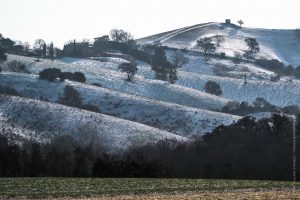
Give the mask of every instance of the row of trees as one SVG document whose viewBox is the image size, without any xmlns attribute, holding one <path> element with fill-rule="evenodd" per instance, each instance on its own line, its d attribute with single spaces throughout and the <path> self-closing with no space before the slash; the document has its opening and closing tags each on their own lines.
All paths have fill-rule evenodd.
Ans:
<svg viewBox="0 0 300 200">
<path fill-rule="evenodd" d="M 62 50 L 58 49 L 60 48 L 54 47 L 54 46 L 53 42 L 47 45 L 47 43 L 42 39 L 38 39 L 34 41 L 33 51 L 37 58 L 38 61 L 41 58 L 48 58 L 52 59 L 57 58 L 62 56 L 63 54 Z"/>
<path fill-rule="evenodd" d="M 224 36 L 220 35 L 217 35 L 213 37 L 205 37 L 198 40 L 196 46 L 202 50 L 205 55 L 212 54 L 214 54 L 217 49 L 217 47 L 219 47 L 221 43 L 223 43 L 225 40 Z M 255 38 L 247 38 L 244 40 L 248 47 L 248 51 L 249 50 L 245 55 L 246 57 L 248 53 L 248 56 L 253 54 L 259 52 L 260 48 L 259 49 L 259 44 L 256 40 Z M 212 42 L 214 38 L 216 40 L 216 44 Z"/>
<path fill-rule="evenodd" d="M 292 172 L 293 166 L 292 159 L 293 121 L 288 117 L 281 115 L 275 115 L 270 119 L 257 120 L 250 117 L 243 118 L 236 123 L 228 126 L 220 125 L 213 132 L 191 142 L 179 144 L 175 141 L 164 141 L 151 145 L 129 150 L 122 155 L 107 155 L 100 145 L 84 145 L 69 136 L 63 136 L 53 139 L 50 143 L 42 145 L 28 142 L 21 146 L 9 144 L 6 137 L 0 137 L 0 176 L 57 176 L 84 177 L 88 176 L 101 177 L 127 177 L 188 178 L 257 179 L 280 180 L 293 180 Z M 296 142 L 299 143 L 300 126 L 298 115 L 296 131 Z M 297 164 L 297 180 L 300 176 L 300 168 Z M 300 157 L 300 149 L 296 150 L 296 155 Z"/>
</svg>

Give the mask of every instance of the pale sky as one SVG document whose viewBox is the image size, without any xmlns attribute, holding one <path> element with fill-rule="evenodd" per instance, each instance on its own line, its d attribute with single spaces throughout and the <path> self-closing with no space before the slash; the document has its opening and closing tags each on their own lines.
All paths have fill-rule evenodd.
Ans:
<svg viewBox="0 0 300 200">
<path fill-rule="evenodd" d="M 238 19 L 242 19 L 247 27 L 296 29 L 300 27 L 300 0 L 104 0 L 106 1 L 98 0 L 0 0 L 0 32 L 4 37 L 8 37 L 14 40 L 28 41 L 32 44 L 34 40 L 39 38 L 44 39 L 50 43 L 52 40 L 56 46 L 62 47 L 65 42 L 71 39 L 79 39 L 87 38 L 91 39 L 108 33 L 112 28 L 123 29 L 132 33 L 136 39 L 138 38 L 166 31 L 206 22 L 223 22 L 227 17 L 235 23 Z"/>
</svg>

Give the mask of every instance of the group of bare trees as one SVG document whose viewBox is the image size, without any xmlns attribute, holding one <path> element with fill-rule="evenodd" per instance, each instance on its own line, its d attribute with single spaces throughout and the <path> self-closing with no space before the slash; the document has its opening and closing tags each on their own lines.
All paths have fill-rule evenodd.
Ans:
<svg viewBox="0 0 300 200">
<path fill-rule="evenodd" d="M 52 41 L 48 46 L 46 43 L 43 39 L 38 39 L 34 41 L 33 49 L 37 57 L 37 61 L 38 60 L 42 57 L 43 58 L 47 58 L 54 59 L 55 57 L 55 51 L 54 46 Z"/>
</svg>

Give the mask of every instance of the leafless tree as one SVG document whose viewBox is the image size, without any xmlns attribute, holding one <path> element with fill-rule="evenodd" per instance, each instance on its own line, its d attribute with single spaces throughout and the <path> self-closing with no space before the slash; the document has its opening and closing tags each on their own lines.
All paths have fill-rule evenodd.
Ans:
<svg viewBox="0 0 300 200">
<path fill-rule="evenodd" d="M 26 50 L 27 52 L 30 48 L 30 46 L 29 42 L 24 42 L 23 44 L 25 52 Z"/>
<path fill-rule="evenodd" d="M 221 43 L 223 43 L 225 40 L 224 36 L 220 35 L 216 35 L 215 38 L 217 42 L 217 47 L 219 47 Z"/>
<path fill-rule="evenodd" d="M 43 39 L 39 39 L 35 40 L 33 48 L 35 52 L 37 55 L 37 59 L 38 61 L 40 57 L 41 57 L 43 49 L 45 42 Z"/>
<path fill-rule="evenodd" d="M 236 66 L 242 62 L 242 56 L 239 52 L 235 52 L 234 54 L 233 61 L 236 65 Z"/>
<path fill-rule="evenodd" d="M 110 31 L 110 36 L 112 40 L 116 42 L 125 43 L 129 42 L 133 40 L 133 37 L 131 33 L 130 35 L 130 33 L 120 29 L 114 29 Z"/>
</svg>

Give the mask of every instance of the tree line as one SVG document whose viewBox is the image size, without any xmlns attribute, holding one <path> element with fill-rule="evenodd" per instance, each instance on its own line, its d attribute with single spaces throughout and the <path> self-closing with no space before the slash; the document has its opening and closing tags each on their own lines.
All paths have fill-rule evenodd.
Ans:
<svg viewBox="0 0 300 200">
<path fill-rule="evenodd" d="M 80 177 L 139 177 L 194 178 L 251 179 L 284 180 L 293 180 L 292 166 L 293 122 L 290 117 L 276 114 L 269 119 L 256 120 L 250 117 L 246 117 L 231 125 L 227 126 L 221 125 L 208 134 L 189 142 L 179 144 L 175 141 L 162 141 L 158 143 L 128 150 L 122 154 L 108 154 L 99 145 L 95 146 L 92 144 L 84 145 L 69 136 L 60 136 L 45 144 L 40 144 L 32 142 L 25 142 L 22 146 L 11 144 L 5 136 L 0 137 L 0 177 L 9 176 L 13 177 L 26 176 L 57 176 Z M 299 144 L 300 114 L 297 118 L 296 137 Z M 300 169 L 297 165 L 297 178 L 300 179 Z M 298 148 L 296 154 L 298 158 L 300 155 L 300 149 Z"/>
</svg>

